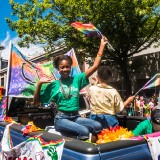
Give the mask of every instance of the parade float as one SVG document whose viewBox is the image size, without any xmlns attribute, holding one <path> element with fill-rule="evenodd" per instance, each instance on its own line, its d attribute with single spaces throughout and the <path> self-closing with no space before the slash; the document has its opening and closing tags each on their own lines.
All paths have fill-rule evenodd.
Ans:
<svg viewBox="0 0 160 160">
<path fill-rule="evenodd" d="M 48 76 L 54 76 L 54 78 L 58 78 L 58 73 L 48 61 L 46 64 L 35 64 L 28 61 L 25 57 L 12 43 L 11 48 L 8 70 L 8 78 L 6 86 L 6 93 L 1 102 L 0 109 L 0 130 L 1 150 L 4 157 L 10 155 L 10 159 L 15 159 L 14 155 L 19 155 L 19 158 L 27 160 L 35 159 L 58 160 L 58 159 L 67 160 L 106 160 L 110 159 L 115 160 L 152 160 L 153 155 L 150 151 L 150 148 L 146 139 L 160 137 L 160 131 L 152 134 L 133 137 L 131 130 L 132 130 L 142 121 L 147 118 L 142 117 L 132 116 L 116 115 L 120 126 L 116 128 L 112 128 L 104 130 L 98 135 L 98 139 L 96 143 L 92 143 L 88 141 L 81 141 L 61 134 L 55 131 L 53 122 L 54 114 L 54 104 L 41 106 L 35 108 L 32 103 L 33 94 L 39 77 Z M 73 60 L 72 72 L 73 76 L 80 72 L 76 58 L 73 49 L 67 53 Z M 80 100 L 81 114 L 89 114 L 87 101 L 82 93 Z M 36 146 L 37 150 L 32 150 L 33 146 Z M 32 155 L 38 158 L 31 158 Z"/>
<path fill-rule="evenodd" d="M 17 146 L 23 145 L 24 151 L 28 145 L 28 144 L 33 145 L 32 143 L 40 144 L 39 149 L 36 153 L 43 153 L 43 155 L 47 154 L 51 156 L 55 159 L 60 159 L 67 160 L 74 159 L 81 160 L 79 159 L 90 160 L 112 159 L 135 160 L 141 160 L 143 159 L 148 160 L 152 159 L 147 141 L 145 136 L 133 137 L 131 131 L 142 121 L 147 118 L 142 117 L 117 115 L 118 121 L 119 119 L 120 126 L 116 128 L 112 128 L 104 130 L 98 135 L 98 140 L 95 144 L 87 141 L 82 141 L 62 135 L 61 133 L 57 133 L 54 129 L 53 119 L 54 117 L 54 105 L 48 106 L 42 106 L 35 108 L 32 104 L 32 99 L 31 94 L 33 97 L 34 85 L 37 77 L 37 73 L 42 76 L 44 75 L 43 70 L 48 71 L 48 69 L 43 69 L 43 67 L 32 64 L 24 58 L 20 52 L 12 44 L 11 48 L 11 52 L 10 67 L 8 75 L 7 89 L 6 93 L 1 102 L 0 129 L 0 139 L 4 141 L 1 142 L 1 149 L 4 154 L 5 150 L 10 151 L 17 150 Z M 81 113 L 85 113 L 87 114 L 90 113 L 85 111 L 88 109 L 88 104 L 86 103 L 85 98 L 82 93 L 80 100 L 80 103 L 82 108 Z M 160 131 L 155 134 L 148 135 L 148 137 L 156 137 L 160 135 Z M 67 53 L 74 57 L 73 50 Z M 50 150 L 54 145 L 54 152 L 50 152 Z M 19 65 L 13 61 L 15 59 L 20 63 Z M 73 68 L 77 68 L 76 64 Z M 34 72 L 37 68 L 38 72 Z M 25 153 L 29 157 L 29 153 Z M 61 145 L 60 149 L 57 147 Z M 8 145 L 8 148 L 4 147 Z M 47 131 L 45 128 L 48 127 Z M 6 127 L 8 129 L 6 132 Z M 35 140 L 33 143 L 33 138 Z M 19 149 L 18 151 L 22 153 Z M 50 65 L 46 65 L 45 67 Z"/>
</svg>

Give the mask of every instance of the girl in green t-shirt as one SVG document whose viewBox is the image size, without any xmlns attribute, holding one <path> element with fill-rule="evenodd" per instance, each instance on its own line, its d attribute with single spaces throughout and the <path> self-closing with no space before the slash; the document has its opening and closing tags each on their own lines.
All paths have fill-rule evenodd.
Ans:
<svg viewBox="0 0 160 160">
<path fill-rule="evenodd" d="M 102 127 L 100 123 L 96 121 L 86 118 L 82 118 L 78 112 L 79 108 L 79 91 L 84 87 L 89 84 L 88 77 L 94 73 L 98 68 L 101 62 L 101 58 L 103 55 L 104 50 L 105 46 L 107 43 L 107 38 L 103 36 L 101 40 L 101 44 L 96 58 L 95 59 L 93 66 L 92 66 L 87 70 L 86 71 L 79 74 L 74 77 L 70 77 L 71 68 L 72 64 L 72 60 L 71 57 L 64 55 L 59 56 L 55 59 L 54 64 L 55 68 L 57 68 L 61 77 L 59 80 L 52 81 L 51 79 L 43 78 L 40 79 L 37 85 L 34 95 L 34 103 L 35 105 L 39 105 L 39 103 L 48 103 L 52 100 L 54 100 L 58 106 L 58 112 L 55 117 L 54 121 L 55 129 L 60 132 L 77 138 L 80 139 L 85 140 L 89 138 L 89 133 L 92 133 L 92 135 L 96 135 L 96 133 L 99 133 L 102 129 Z M 44 91 L 41 91 L 41 86 L 46 83 L 49 83 Z"/>
</svg>

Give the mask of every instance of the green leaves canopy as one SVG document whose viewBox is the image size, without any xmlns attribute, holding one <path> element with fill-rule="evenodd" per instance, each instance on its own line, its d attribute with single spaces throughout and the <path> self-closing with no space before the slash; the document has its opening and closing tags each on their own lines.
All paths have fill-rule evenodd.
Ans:
<svg viewBox="0 0 160 160">
<path fill-rule="evenodd" d="M 45 44 L 45 49 L 49 52 L 53 51 L 55 44 L 62 45 L 64 43 L 68 50 L 73 47 L 76 49 L 76 53 L 83 54 L 80 52 L 84 52 L 83 56 L 95 56 L 98 49 L 100 39 L 93 37 L 87 38 L 80 32 L 74 29 L 70 24 L 75 21 L 80 21 L 84 23 L 92 22 L 108 39 L 114 48 L 116 52 L 112 52 L 106 49 L 106 57 L 112 60 L 121 68 L 123 76 L 127 73 L 128 62 L 129 58 L 135 54 L 150 46 L 151 44 L 160 39 L 160 0 L 91 0 L 45 0 L 29 0 L 22 4 L 17 3 L 13 0 L 10 1 L 13 11 L 12 15 L 17 16 L 17 20 L 13 21 L 7 17 L 6 21 L 11 29 L 16 31 L 19 37 L 23 38 L 19 43 L 20 46 L 28 46 L 29 48 L 29 43 L 38 44 Z"/>
<path fill-rule="evenodd" d="M 125 52 L 131 51 L 130 56 L 139 50 L 139 49 L 145 42 L 151 43 L 159 36 L 160 2 L 157 0 L 150 0 L 152 1 L 144 0 L 95 0 L 91 1 L 87 0 L 78 0 L 80 1 L 72 0 L 29 0 L 22 4 L 17 3 L 13 0 L 9 0 L 12 6 L 13 12 L 12 14 L 17 16 L 19 18 L 15 21 L 10 20 L 12 19 L 7 18 L 6 20 L 10 28 L 19 34 L 17 35 L 23 39 L 20 44 L 20 46 L 28 46 L 29 43 L 46 43 L 52 48 L 55 41 L 62 38 L 66 40 L 66 44 L 69 48 L 71 46 L 80 47 L 91 48 L 91 46 L 95 49 L 97 41 L 99 41 L 92 38 L 85 38 L 83 34 L 79 32 L 69 25 L 74 21 L 81 21 L 84 23 L 92 22 L 103 34 L 107 36 L 109 40 L 116 50 L 116 53 L 121 54 Z"/>
</svg>

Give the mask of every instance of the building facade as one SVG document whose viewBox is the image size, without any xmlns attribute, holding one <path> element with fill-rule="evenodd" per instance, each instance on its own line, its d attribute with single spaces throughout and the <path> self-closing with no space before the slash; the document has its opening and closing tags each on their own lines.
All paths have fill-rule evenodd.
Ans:
<svg viewBox="0 0 160 160">
<path fill-rule="evenodd" d="M 154 52 L 145 54 L 141 54 L 134 56 L 130 62 L 131 64 L 129 65 L 134 65 L 133 70 L 131 71 L 129 76 L 130 78 L 132 92 L 133 94 L 135 93 L 145 85 L 155 74 L 160 73 L 160 51 L 158 51 Z M 112 86 L 116 88 L 121 94 L 121 95 L 125 95 L 127 88 L 124 87 L 123 77 L 121 76 L 120 75 L 120 71 L 118 71 L 113 68 L 113 78 L 111 81 Z M 149 90 L 145 90 L 146 93 L 150 93 L 151 94 L 157 90 L 158 90 L 158 87 L 156 87 Z"/>
</svg>

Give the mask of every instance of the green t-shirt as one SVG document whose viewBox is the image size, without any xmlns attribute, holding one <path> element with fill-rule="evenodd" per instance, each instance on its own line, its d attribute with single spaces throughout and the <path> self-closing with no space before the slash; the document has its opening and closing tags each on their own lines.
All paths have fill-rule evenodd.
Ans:
<svg viewBox="0 0 160 160">
<path fill-rule="evenodd" d="M 66 99 L 60 85 L 60 81 L 58 80 L 56 80 L 49 84 L 47 86 L 43 91 L 41 91 L 40 95 L 40 99 L 43 104 L 45 103 L 49 103 L 52 100 L 54 100 L 58 106 L 58 110 L 63 111 L 67 111 L 69 112 L 74 111 L 78 111 L 79 109 L 79 94 L 80 90 L 89 84 L 89 81 L 87 77 L 86 76 L 85 72 L 83 72 L 73 77 L 69 77 L 61 81 L 62 83 L 62 88 L 63 88 L 66 95 L 69 95 L 69 91 L 70 93 L 70 98 Z"/>
<path fill-rule="evenodd" d="M 153 127 L 151 121 L 148 119 L 147 119 L 143 121 L 138 124 L 137 126 L 132 132 L 134 135 L 135 136 L 147 134 L 153 133 Z"/>
</svg>

